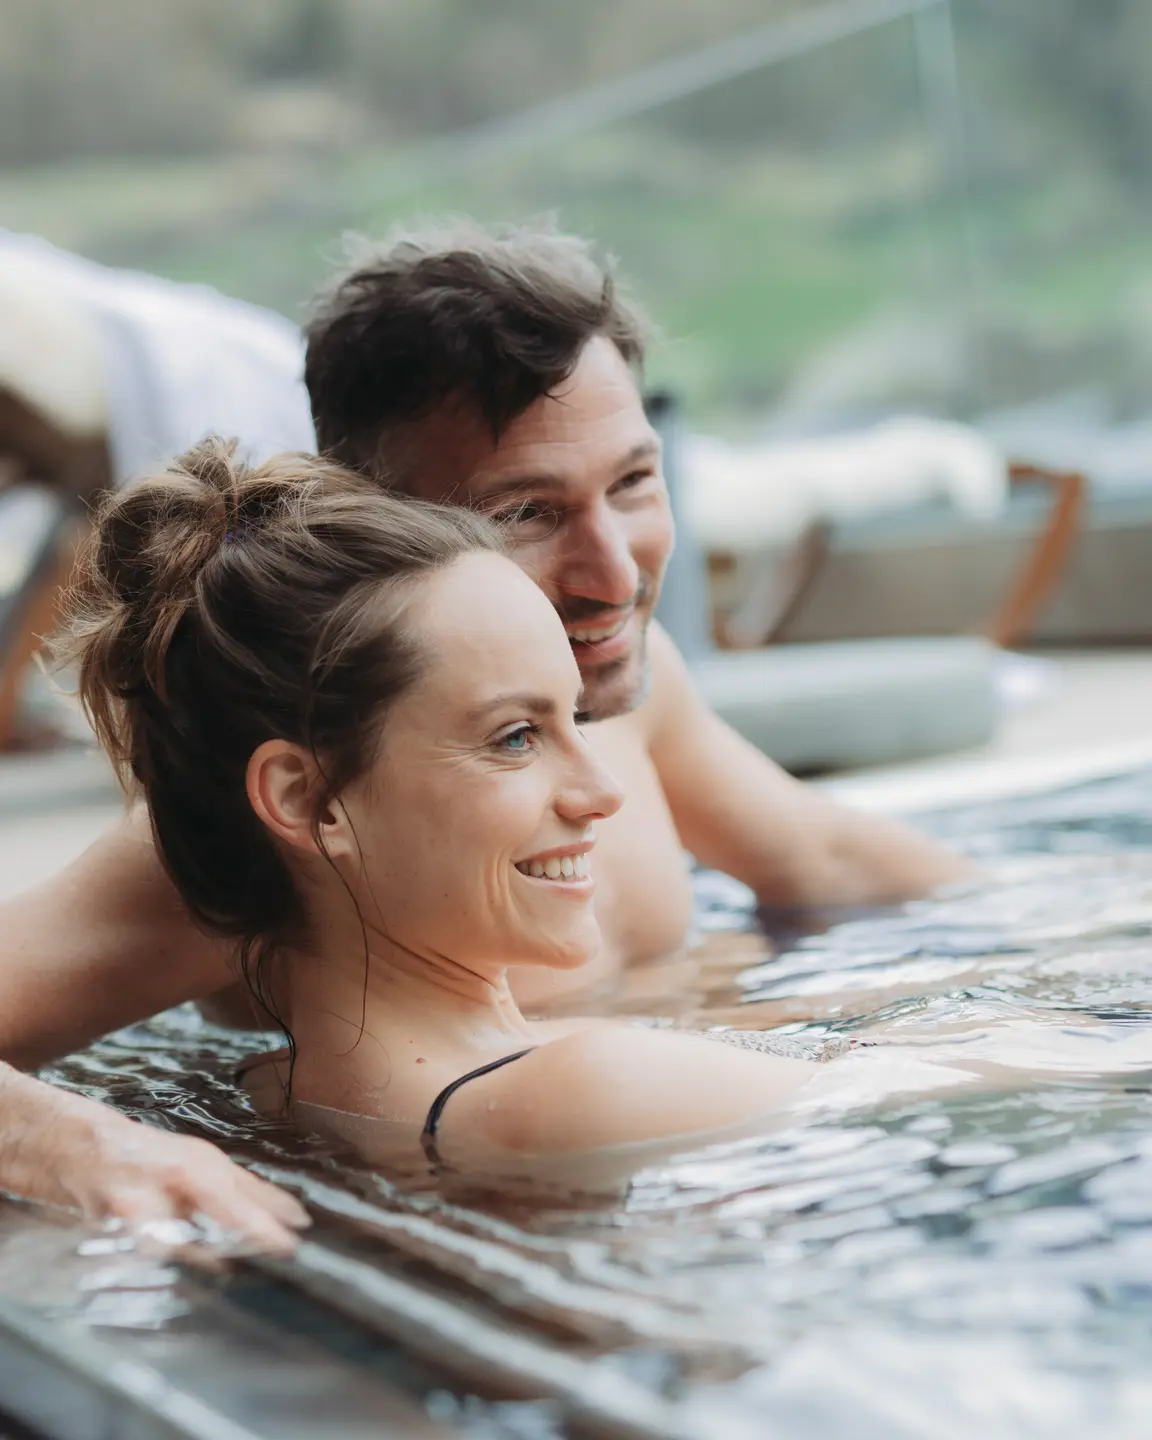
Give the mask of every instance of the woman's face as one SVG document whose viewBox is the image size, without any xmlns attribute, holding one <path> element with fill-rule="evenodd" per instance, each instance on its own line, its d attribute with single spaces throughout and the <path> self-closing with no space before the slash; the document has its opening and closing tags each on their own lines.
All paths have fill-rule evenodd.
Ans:
<svg viewBox="0 0 1152 1440">
<path fill-rule="evenodd" d="M 407 618 L 423 655 L 423 674 L 386 715 L 376 763 L 342 798 L 364 861 L 349 874 L 367 927 L 416 954 L 443 956 L 475 967 L 523 963 L 568 967 L 588 961 L 601 944 L 593 904 L 596 824 L 619 809 L 622 794 L 591 752 L 575 721 L 581 681 L 570 645 L 554 608 L 514 562 L 484 551 L 464 557 L 423 584 Z"/>
</svg>

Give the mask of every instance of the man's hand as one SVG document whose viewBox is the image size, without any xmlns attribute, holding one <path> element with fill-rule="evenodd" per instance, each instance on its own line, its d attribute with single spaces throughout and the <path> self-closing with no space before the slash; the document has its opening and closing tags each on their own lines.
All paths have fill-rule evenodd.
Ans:
<svg viewBox="0 0 1152 1440">
<path fill-rule="evenodd" d="M 241 1244 L 282 1254 L 295 1248 L 297 1230 L 309 1223 L 306 1211 L 294 1198 L 238 1166 L 207 1141 L 175 1136 L 121 1115 L 107 1107 L 0 1066 L 0 1187 L 19 1197 L 78 1210 L 88 1218 L 121 1220 L 131 1230 L 141 1231 L 165 1222 L 204 1219 L 220 1227 Z"/>
</svg>

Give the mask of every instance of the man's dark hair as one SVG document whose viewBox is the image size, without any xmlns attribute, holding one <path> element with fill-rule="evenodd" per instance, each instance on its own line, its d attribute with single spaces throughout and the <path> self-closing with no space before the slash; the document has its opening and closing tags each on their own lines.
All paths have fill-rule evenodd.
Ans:
<svg viewBox="0 0 1152 1440">
<path fill-rule="evenodd" d="M 321 453 L 376 477 L 387 472 L 386 448 L 389 431 L 427 416 L 449 401 L 476 408 L 497 441 L 506 427 L 535 401 L 552 393 L 573 371 L 586 344 L 597 335 L 611 340 L 629 365 L 641 366 L 646 329 L 640 313 L 619 291 L 610 261 L 600 259 L 586 241 L 538 224 L 490 231 L 470 221 L 394 231 L 381 245 L 361 251 L 354 264 L 320 296 L 310 320 L 305 374 Z"/>
</svg>

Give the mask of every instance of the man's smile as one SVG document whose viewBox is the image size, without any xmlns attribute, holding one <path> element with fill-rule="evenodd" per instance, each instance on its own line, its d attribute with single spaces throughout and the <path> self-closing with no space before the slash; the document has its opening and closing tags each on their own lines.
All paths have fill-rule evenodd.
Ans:
<svg viewBox="0 0 1152 1440">
<path fill-rule="evenodd" d="M 636 645 L 638 627 L 636 606 L 632 605 L 604 620 L 566 623 L 565 627 L 578 665 L 610 662 L 625 657 Z"/>
</svg>

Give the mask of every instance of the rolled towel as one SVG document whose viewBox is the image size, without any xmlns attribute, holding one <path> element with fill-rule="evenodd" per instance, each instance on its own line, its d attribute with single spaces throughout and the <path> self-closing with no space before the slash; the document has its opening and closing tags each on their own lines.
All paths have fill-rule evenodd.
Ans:
<svg viewBox="0 0 1152 1440">
<path fill-rule="evenodd" d="M 104 435 L 108 420 L 104 343 L 96 316 L 68 287 L 59 285 L 54 267 L 28 246 L 7 244 L 4 232 L 0 232 L 0 387 L 15 396 L 70 440 Z"/>
</svg>

